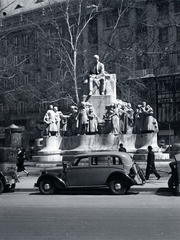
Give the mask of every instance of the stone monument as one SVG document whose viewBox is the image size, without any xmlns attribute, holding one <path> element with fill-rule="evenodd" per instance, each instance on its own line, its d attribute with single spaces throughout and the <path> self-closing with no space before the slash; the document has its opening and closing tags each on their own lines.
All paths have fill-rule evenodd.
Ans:
<svg viewBox="0 0 180 240">
<path fill-rule="evenodd" d="M 153 116 L 153 109 L 144 102 L 138 105 L 137 109 L 132 109 L 131 103 L 124 102 L 116 98 L 116 74 L 109 74 L 104 71 L 104 65 L 99 62 L 99 57 L 95 54 L 95 65 L 89 76 L 84 82 L 84 89 L 81 103 L 77 106 L 72 106 L 69 114 L 64 116 L 62 112 L 57 111 L 57 107 L 50 106 L 50 108 L 45 115 L 44 120 L 44 125 L 43 148 L 39 151 L 37 156 L 33 156 L 33 160 L 37 162 L 54 163 L 60 164 L 64 160 L 66 161 L 76 154 L 79 153 L 91 151 L 100 151 L 104 150 L 111 151 L 118 150 L 119 144 L 123 143 L 127 151 L 133 155 L 135 159 L 145 159 L 146 157 L 148 145 L 151 145 L 158 156 L 158 158 L 168 158 L 166 155 L 160 156 L 159 149 L 157 142 L 158 124 L 156 120 Z"/>
</svg>

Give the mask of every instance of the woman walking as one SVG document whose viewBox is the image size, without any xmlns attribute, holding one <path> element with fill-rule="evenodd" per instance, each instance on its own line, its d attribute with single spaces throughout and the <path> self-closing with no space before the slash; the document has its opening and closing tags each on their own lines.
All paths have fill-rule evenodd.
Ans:
<svg viewBox="0 0 180 240">
<path fill-rule="evenodd" d="M 29 174 L 26 170 L 24 166 L 24 162 L 26 158 L 25 155 L 25 149 L 23 149 L 19 151 L 17 155 L 17 172 L 22 172 L 23 170 L 26 174 L 27 177 Z"/>
</svg>

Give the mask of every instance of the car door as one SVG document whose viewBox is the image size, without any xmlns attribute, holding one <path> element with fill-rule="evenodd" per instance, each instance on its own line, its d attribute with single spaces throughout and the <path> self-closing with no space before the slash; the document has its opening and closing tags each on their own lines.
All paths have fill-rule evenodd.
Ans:
<svg viewBox="0 0 180 240">
<path fill-rule="evenodd" d="M 109 175 L 109 169 L 108 160 L 108 156 L 95 156 L 97 157 L 92 157 L 90 163 L 90 182 L 91 186 L 101 185 L 105 185 L 107 178 Z"/>
<path fill-rule="evenodd" d="M 90 174 L 89 161 L 89 157 L 81 157 L 83 158 L 79 158 L 76 162 L 76 164 L 68 168 L 67 167 L 66 174 L 66 182 L 69 184 L 70 188 L 72 186 L 89 186 L 90 184 Z"/>
</svg>

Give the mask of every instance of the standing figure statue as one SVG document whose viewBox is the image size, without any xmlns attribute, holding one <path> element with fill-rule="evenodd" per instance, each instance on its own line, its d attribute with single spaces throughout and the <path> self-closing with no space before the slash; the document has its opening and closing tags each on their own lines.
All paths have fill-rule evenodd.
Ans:
<svg viewBox="0 0 180 240">
<path fill-rule="evenodd" d="M 134 124 L 133 133 L 137 133 L 136 134 L 140 133 L 140 120 L 139 111 L 139 107 L 137 106 L 136 110 L 135 108 L 134 117 Z"/>
<path fill-rule="evenodd" d="M 55 133 L 56 135 L 57 131 L 57 127 L 55 117 L 55 113 L 53 109 L 53 105 L 51 105 L 50 104 L 49 109 L 46 113 L 43 120 L 44 122 L 44 130 L 43 128 L 44 132 L 43 130 L 44 135 L 52 136 L 50 135 L 53 133 Z"/>
<path fill-rule="evenodd" d="M 71 106 L 71 113 L 69 115 L 67 122 L 67 135 L 70 136 L 77 135 L 78 133 L 78 118 L 77 120 L 78 114 L 78 108 L 75 106 Z"/>
<path fill-rule="evenodd" d="M 55 117 L 55 121 L 57 128 L 56 136 L 59 135 L 60 135 L 60 113 L 62 112 L 59 112 L 57 107 L 54 107 Z"/>
<path fill-rule="evenodd" d="M 100 95 L 104 95 L 105 93 L 105 75 L 104 64 L 99 61 L 99 57 L 98 55 L 94 55 L 94 60 L 92 66 L 90 68 L 88 80 L 85 80 L 85 84 L 86 83 L 88 82 L 89 86 L 89 95 L 90 97 L 93 93 L 93 85 L 95 82 L 96 86 L 96 89 L 100 89 L 99 90 Z"/>
<path fill-rule="evenodd" d="M 118 106 L 117 108 L 116 104 L 111 104 L 111 106 L 107 108 L 107 111 L 105 115 L 104 116 L 105 123 L 106 133 L 114 133 L 112 134 L 116 135 L 120 133 L 120 127 L 119 123 L 120 123 L 119 119 L 119 115 Z"/>
<path fill-rule="evenodd" d="M 86 103 L 85 102 L 81 102 L 81 106 L 80 106 L 77 118 L 78 120 L 77 127 L 78 125 L 80 135 L 83 135 L 87 133 L 88 121 L 88 114 L 86 106 Z"/>
<path fill-rule="evenodd" d="M 142 105 L 139 105 L 139 110 L 140 124 L 140 132 L 143 132 L 144 130 L 144 124 L 147 113 L 146 115 L 146 102 L 143 102 Z"/>
<path fill-rule="evenodd" d="M 126 126 L 126 133 L 132 133 L 134 121 L 134 110 L 132 108 L 131 103 L 127 103 L 126 106 L 127 119 Z"/>
<path fill-rule="evenodd" d="M 98 118 L 94 111 L 93 107 L 91 107 L 89 108 L 88 119 L 88 128 L 87 132 L 91 134 L 96 134 L 98 131 Z"/>
<path fill-rule="evenodd" d="M 146 108 L 146 114 L 144 122 L 144 129 L 142 129 L 146 132 L 158 132 L 158 125 L 156 120 L 153 116 L 154 112 L 151 106 L 149 105 L 147 105 Z"/>
</svg>

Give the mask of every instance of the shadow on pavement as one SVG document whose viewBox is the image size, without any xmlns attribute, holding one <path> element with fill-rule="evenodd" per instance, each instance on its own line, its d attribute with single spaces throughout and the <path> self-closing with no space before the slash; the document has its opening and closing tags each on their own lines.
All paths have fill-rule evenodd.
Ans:
<svg viewBox="0 0 180 240">
<path fill-rule="evenodd" d="M 57 192 L 53 195 L 105 195 L 118 196 L 135 195 L 139 194 L 139 192 L 135 191 L 130 191 L 126 193 L 123 195 L 114 195 L 108 190 L 110 189 L 82 189 L 84 190 L 80 189 L 64 189 L 66 190 L 62 190 L 56 191 Z M 40 195 L 45 196 L 39 192 L 35 192 L 33 193 L 28 194 L 31 195 Z"/>
<path fill-rule="evenodd" d="M 157 195 L 162 196 L 167 196 L 172 197 L 172 196 L 176 197 L 180 195 L 175 195 L 171 192 L 169 188 L 159 188 L 156 192 Z"/>
</svg>

